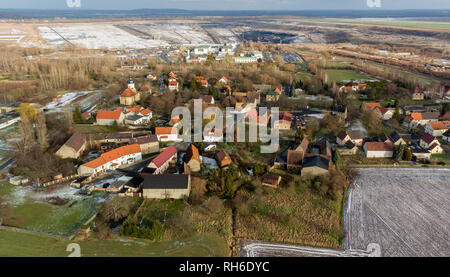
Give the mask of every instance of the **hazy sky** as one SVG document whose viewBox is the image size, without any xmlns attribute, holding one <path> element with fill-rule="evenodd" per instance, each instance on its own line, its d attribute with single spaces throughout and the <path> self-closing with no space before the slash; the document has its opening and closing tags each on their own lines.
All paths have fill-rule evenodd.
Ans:
<svg viewBox="0 0 450 277">
<path fill-rule="evenodd" d="M 172 8 L 198 10 L 293 10 L 316 9 L 369 9 L 367 5 L 367 0 L 80 0 L 82 9 L 137 9 L 141 8 L 160 9 L 168 9 Z M 450 0 L 379 0 L 383 9 L 450 9 Z M 41 9 L 62 9 L 67 8 L 66 0 L 0 0 L 0 8 L 18 8 Z M 368 0 L 372 2 L 377 0 Z"/>
</svg>

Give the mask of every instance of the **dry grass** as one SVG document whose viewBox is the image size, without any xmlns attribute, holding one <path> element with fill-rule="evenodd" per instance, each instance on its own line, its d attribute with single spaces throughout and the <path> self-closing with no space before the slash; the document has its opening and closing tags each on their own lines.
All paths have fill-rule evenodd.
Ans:
<svg viewBox="0 0 450 277">
<path fill-rule="evenodd" d="M 343 231 L 341 226 L 340 211 L 341 202 L 340 199 L 334 201 L 320 195 L 316 192 L 310 191 L 309 189 L 299 186 L 296 188 L 292 187 L 287 189 L 283 188 L 275 189 L 268 189 L 263 197 L 258 198 L 255 194 L 248 194 L 249 200 L 239 208 L 236 217 L 236 238 L 243 239 L 297 244 L 320 247 L 337 248 L 342 246 Z"/>
</svg>

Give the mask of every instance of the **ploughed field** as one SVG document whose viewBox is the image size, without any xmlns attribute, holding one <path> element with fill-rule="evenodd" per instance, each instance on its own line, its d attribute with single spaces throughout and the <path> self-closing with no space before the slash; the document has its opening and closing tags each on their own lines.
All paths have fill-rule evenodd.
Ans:
<svg viewBox="0 0 450 277">
<path fill-rule="evenodd" d="M 450 192 L 450 169 L 395 169 L 367 168 L 359 170 L 359 175 L 351 185 L 347 193 L 346 205 L 344 219 L 345 239 L 344 244 L 346 249 L 366 249 L 369 243 L 376 243 L 380 245 L 382 256 L 450 256 L 449 233 L 450 210 L 449 206 Z"/>
</svg>

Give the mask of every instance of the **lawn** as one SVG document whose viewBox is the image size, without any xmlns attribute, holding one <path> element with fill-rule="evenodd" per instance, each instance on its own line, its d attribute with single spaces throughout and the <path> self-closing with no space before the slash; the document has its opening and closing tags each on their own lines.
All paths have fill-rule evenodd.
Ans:
<svg viewBox="0 0 450 277">
<path fill-rule="evenodd" d="M 436 162 L 445 162 L 446 164 L 450 164 L 450 154 L 433 154 L 431 159 Z"/>
<path fill-rule="evenodd" d="M 349 70 L 333 70 L 330 69 L 325 71 L 328 75 L 328 82 L 331 83 L 336 82 L 357 81 L 364 81 L 362 82 L 373 80 L 375 80 L 369 76 L 361 74 L 355 71 Z"/>
<path fill-rule="evenodd" d="M 7 225 L 22 228 L 30 230 L 60 235 L 69 236 L 94 214 L 97 205 L 102 197 L 101 195 L 96 195 L 87 197 L 81 196 L 75 196 L 71 194 L 70 189 L 64 188 L 56 192 L 51 192 L 47 195 L 42 192 L 35 192 L 30 188 L 18 187 L 5 183 L 0 183 L 0 195 L 6 198 L 13 206 L 12 217 L 8 220 Z M 69 201 L 65 204 L 60 206 L 51 204 L 47 202 L 48 197 L 54 196 L 59 195 Z"/>
<path fill-rule="evenodd" d="M 158 242 L 150 242 L 145 240 L 118 238 L 107 240 L 99 240 L 89 239 L 78 243 L 81 249 L 81 255 L 87 257 L 183 257 L 228 256 L 228 247 L 225 241 L 212 236 L 200 236 L 185 240 Z M 73 241 L 65 240 L 59 240 L 52 238 L 39 235 L 20 233 L 0 230 L 0 257 L 67 257 L 70 253 L 66 251 L 66 247 Z"/>
<path fill-rule="evenodd" d="M 297 73 L 296 74 L 296 80 L 297 82 L 304 79 L 307 76 L 311 77 L 312 75 L 308 72 L 299 72 Z"/>
<path fill-rule="evenodd" d="M 105 133 L 110 131 L 110 129 L 108 126 L 104 126 L 89 124 L 77 124 L 73 126 L 76 128 L 74 129 L 76 129 L 82 133 Z"/>
</svg>

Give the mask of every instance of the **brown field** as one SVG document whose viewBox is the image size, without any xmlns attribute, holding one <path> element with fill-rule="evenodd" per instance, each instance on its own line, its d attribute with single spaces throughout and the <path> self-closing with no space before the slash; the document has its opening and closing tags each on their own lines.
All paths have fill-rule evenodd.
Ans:
<svg viewBox="0 0 450 277">
<path fill-rule="evenodd" d="M 249 207 L 248 212 L 236 212 L 235 237 L 237 240 L 241 239 L 296 244 L 318 247 L 329 248 L 338 248 L 342 246 L 338 238 L 341 228 L 339 212 L 339 201 L 333 201 L 325 198 L 305 188 L 302 192 L 301 190 L 294 191 L 286 189 L 269 189 L 273 191 L 267 194 L 266 198 L 261 202 L 265 203 L 256 207 Z"/>
</svg>

